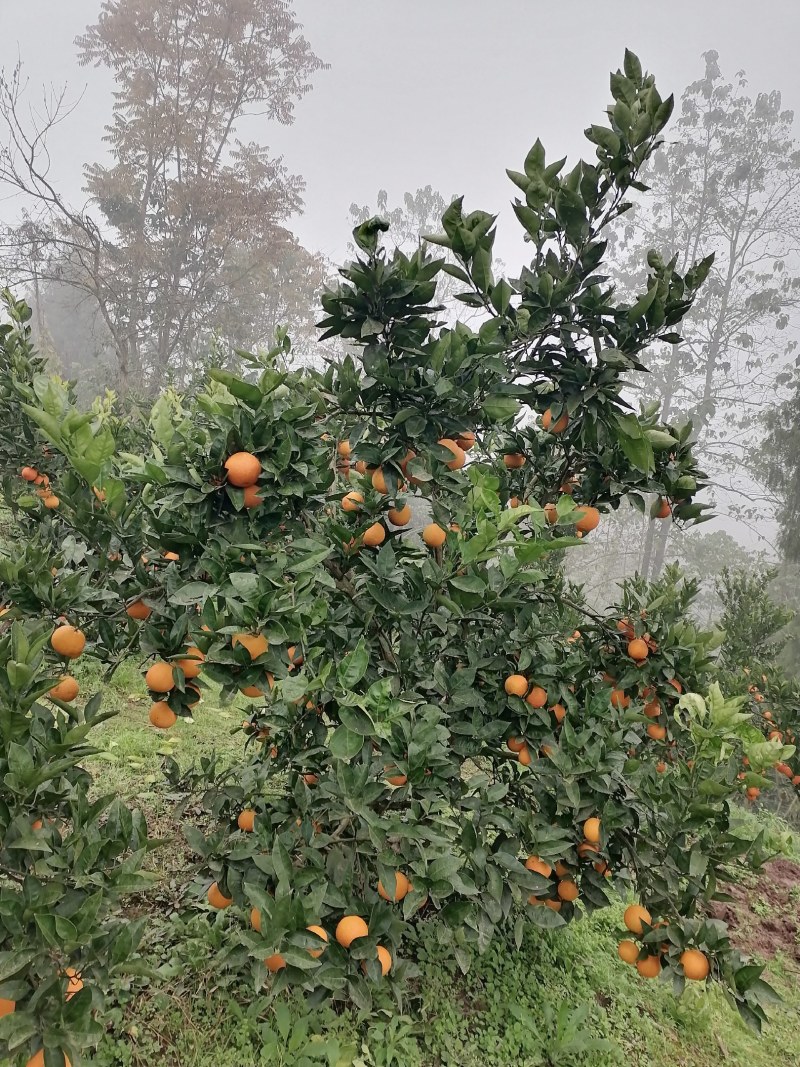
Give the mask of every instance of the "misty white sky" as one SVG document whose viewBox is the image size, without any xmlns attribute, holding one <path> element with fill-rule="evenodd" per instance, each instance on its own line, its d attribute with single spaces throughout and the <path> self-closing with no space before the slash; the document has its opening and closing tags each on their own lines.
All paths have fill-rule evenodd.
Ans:
<svg viewBox="0 0 800 1067">
<path fill-rule="evenodd" d="M 800 31 L 800 5 L 793 0 L 675 0 L 653 6 L 622 0 L 570 0 L 556 4 L 542 0 L 294 0 L 296 13 L 314 50 L 331 68 L 315 75 L 315 89 L 298 104 L 294 126 L 283 128 L 253 119 L 244 132 L 283 154 L 289 168 L 307 180 L 306 212 L 294 225 L 302 242 L 340 261 L 349 237 L 348 208 L 353 201 L 373 204 L 378 188 L 387 188 L 394 202 L 406 191 L 429 183 L 446 195 L 465 192 L 470 207 L 502 212 L 497 251 L 514 274 L 523 248 L 507 206 L 513 192 L 504 167 L 519 168 L 534 138 L 541 137 L 551 159 L 594 152 L 581 135 L 591 121 L 601 121 L 608 98 L 608 71 L 621 64 L 624 46 L 629 45 L 655 75 L 663 95 L 680 91 L 703 72 L 702 51 L 715 48 L 728 77 L 745 68 L 752 92 L 781 90 L 785 106 L 800 108 L 800 68 L 796 55 Z M 109 118 L 111 81 L 105 72 L 77 65 L 73 40 L 98 14 L 101 0 L 0 0 L 0 66 L 7 68 L 22 58 L 34 100 L 44 84 L 68 84 L 72 99 L 84 94 L 78 109 L 53 140 L 55 174 L 77 202 L 80 198 L 82 164 L 103 158 L 102 132 Z M 17 215 L 15 206 L 0 202 L 0 218 Z"/>
<path fill-rule="evenodd" d="M 350 235 L 349 204 L 374 204 L 377 191 L 386 187 L 394 204 L 408 191 L 429 183 L 445 195 L 465 193 L 468 205 L 502 214 L 496 250 L 513 276 L 526 253 L 508 205 L 515 189 L 505 176 L 505 167 L 520 169 L 527 150 L 539 135 L 551 159 L 594 152 L 581 135 L 588 123 L 600 121 L 609 98 L 608 71 L 621 65 L 624 47 L 629 45 L 656 76 L 662 95 L 677 94 L 704 72 L 703 51 L 716 48 L 726 77 L 745 69 L 751 93 L 780 90 L 784 107 L 800 109 L 800 67 L 796 55 L 800 31 L 800 4 L 792 0 L 680 0 L 650 5 L 621 0 L 368 0 L 295 0 L 294 9 L 315 52 L 331 67 L 315 74 L 314 89 L 298 103 L 294 125 L 282 128 L 255 117 L 242 127 L 241 136 L 267 144 L 307 181 L 305 213 L 293 222 L 301 242 L 340 263 Z M 32 102 L 41 101 L 43 86 L 67 84 L 69 99 L 82 98 L 74 113 L 52 138 L 53 176 L 74 203 L 82 203 L 82 166 L 104 158 L 103 127 L 110 117 L 112 81 L 107 72 L 79 66 L 73 41 L 101 10 L 99 0 L 0 0 L 0 67 L 9 68 L 22 58 Z M 755 531 L 716 520 L 752 547 L 765 547 Z M 21 205 L 0 193 L 0 219 L 15 219 Z"/>
</svg>

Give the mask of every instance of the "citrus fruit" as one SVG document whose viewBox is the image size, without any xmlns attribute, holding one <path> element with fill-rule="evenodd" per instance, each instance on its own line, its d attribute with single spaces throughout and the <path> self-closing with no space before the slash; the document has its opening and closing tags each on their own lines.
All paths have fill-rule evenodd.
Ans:
<svg viewBox="0 0 800 1067">
<path fill-rule="evenodd" d="M 335 933 L 336 939 L 343 948 L 349 948 L 353 941 L 360 937 L 368 936 L 369 930 L 367 923 L 360 916 L 352 915 L 346 915 L 338 922 Z"/>
<path fill-rule="evenodd" d="M 160 729 L 168 729 L 176 723 L 177 719 L 177 715 L 169 706 L 165 701 L 157 701 L 151 705 L 149 716 L 149 720 L 152 725 Z"/>
<path fill-rule="evenodd" d="M 643 924 L 652 925 L 652 918 L 650 912 L 645 908 L 640 905 L 633 904 L 627 907 L 623 916 L 623 921 L 627 929 L 632 933 L 640 936 L 643 932 Z"/>
<path fill-rule="evenodd" d="M 86 646 L 86 639 L 84 634 L 79 628 L 65 624 L 56 628 L 51 637 L 50 642 L 54 651 L 65 658 L 74 659 L 80 656 Z"/>
<path fill-rule="evenodd" d="M 162 693 L 168 692 L 174 688 L 175 684 L 173 669 L 169 664 L 163 661 L 157 661 L 150 666 L 145 675 L 145 681 L 148 688 L 153 692 Z"/>
<path fill-rule="evenodd" d="M 233 902 L 233 897 L 226 897 L 220 889 L 216 881 L 212 883 L 207 892 L 207 899 L 209 904 L 213 907 L 219 909 L 224 909 L 230 906 Z"/>
<path fill-rule="evenodd" d="M 79 686 L 76 680 L 72 677 L 68 675 L 64 675 L 56 685 L 49 692 L 49 697 L 67 702 L 73 700 L 78 694 L 79 690 Z"/>
<path fill-rule="evenodd" d="M 224 466 L 227 473 L 228 480 L 231 485 L 241 488 L 246 488 L 255 484 L 261 472 L 262 468 L 260 461 L 251 453 L 242 451 L 232 454 L 225 462 Z"/>
</svg>

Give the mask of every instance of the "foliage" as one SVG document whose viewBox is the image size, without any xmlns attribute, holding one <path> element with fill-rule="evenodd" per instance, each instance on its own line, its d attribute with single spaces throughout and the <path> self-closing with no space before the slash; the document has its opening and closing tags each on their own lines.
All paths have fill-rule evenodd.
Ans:
<svg viewBox="0 0 800 1067">
<path fill-rule="evenodd" d="M 535 252 L 517 280 L 493 277 L 494 216 L 451 203 L 430 242 L 452 252 L 455 263 L 381 247 L 386 221 L 370 218 L 353 231 L 359 254 L 323 298 L 325 335 L 351 341 L 351 351 L 322 372 L 284 370 L 291 343 L 282 332 L 272 353 L 251 357 L 246 379 L 216 367 L 194 397 L 168 389 L 156 401 L 136 452 L 118 444 L 107 411 L 80 412 L 64 382 L 12 368 L 2 384 L 27 418 L 59 458 L 50 478 L 59 502 L 51 507 L 18 481 L 15 505 L 39 525 L 18 559 L 5 560 L 0 578 L 10 617 L 65 615 L 87 633 L 87 654 L 115 667 L 134 650 L 157 659 L 147 672 L 155 727 L 193 717 L 210 683 L 257 700 L 243 727 L 242 762 L 208 781 L 203 800 L 215 824 L 207 834 L 188 823 L 183 833 L 208 876 L 194 887 L 214 907 L 250 919 L 250 928 L 233 924 L 218 963 L 252 970 L 258 988 L 300 987 L 313 1004 L 331 997 L 367 1012 L 386 995 L 384 970 L 401 981 L 419 973 L 412 946 L 435 918 L 440 953 L 463 970 L 499 936 L 522 945 L 527 927 L 563 928 L 579 914 L 607 907 L 615 891 L 634 891 L 648 911 L 636 934 L 643 959 L 653 947 L 677 990 L 684 988 L 682 954 L 690 945 L 705 955 L 712 975 L 751 1026 L 760 1027 L 773 994 L 754 965 L 732 949 L 724 927 L 701 912 L 739 865 L 763 861 L 763 843 L 731 834 L 731 799 L 765 782 L 762 771 L 795 750 L 764 736 L 712 680 L 720 633 L 699 630 L 687 617 L 696 583 L 627 583 L 614 610 L 601 617 L 575 598 L 554 561 L 627 500 L 645 512 L 649 495 L 671 500 L 674 520 L 690 526 L 707 517 L 693 495 L 706 484 L 693 453 L 690 427 L 663 423 L 652 406 L 634 414 L 623 395 L 626 373 L 644 369 L 643 352 L 656 338 L 672 338 L 712 265 L 708 257 L 684 271 L 653 252 L 645 291 L 627 304 L 605 285 L 606 229 L 623 212 L 672 109 L 631 53 L 613 77 L 609 126 L 589 128 L 598 163 L 580 163 L 562 178 L 538 141 L 512 180 L 522 194 L 514 208 Z M 440 327 L 433 302 L 441 269 L 465 286 L 456 299 L 482 316 L 479 326 Z M 405 502 L 430 520 L 421 539 L 403 531 Z M 21 307 L 6 345 L 29 343 Z M 567 1016 L 553 1022 L 566 1045 L 575 1020 Z M 752 767 L 738 779 L 743 752 Z"/>
<path fill-rule="evenodd" d="M 114 903 L 122 896 L 148 884 L 140 869 L 147 847 L 144 817 L 112 796 L 89 797 L 91 778 L 82 765 L 94 751 L 88 740 L 91 730 L 107 716 L 99 711 L 99 695 L 89 699 L 81 710 L 60 699 L 45 699 L 58 681 L 58 663 L 47 645 L 53 628 L 47 623 L 15 623 L 0 634 L 0 715 L 2 798 L 0 810 L 0 998 L 17 1006 L 0 1017 L 0 1041 L 4 1062 L 24 1062 L 33 1048 L 46 1047 L 49 1064 L 62 1062 L 59 1051 L 75 1056 L 77 1047 L 98 1041 L 103 1029 L 95 1015 L 103 1003 L 103 991 L 116 974 L 132 970 L 143 921 L 128 921 L 113 914 Z"/>
</svg>

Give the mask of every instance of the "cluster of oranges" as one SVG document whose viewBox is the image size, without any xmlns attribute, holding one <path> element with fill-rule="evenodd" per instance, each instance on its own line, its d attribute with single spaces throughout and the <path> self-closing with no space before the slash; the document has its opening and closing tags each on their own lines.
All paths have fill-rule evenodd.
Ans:
<svg viewBox="0 0 800 1067">
<path fill-rule="evenodd" d="M 362 917 L 354 914 L 346 914 L 337 922 L 334 935 L 337 942 L 343 949 L 349 949 L 357 939 L 369 936 L 369 926 Z M 320 959 L 330 941 L 328 933 L 320 924 L 313 924 L 304 928 L 319 940 L 319 947 L 307 948 L 308 954 L 315 959 Z M 218 883 L 214 882 L 208 889 L 207 898 L 210 905 L 218 910 L 228 908 L 233 902 L 233 898 L 228 896 L 223 892 Z M 389 973 L 393 962 L 391 954 L 384 946 L 378 945 L 376 949 L 376 955 L 383 977 Z M 264 963 L 270 973 L 274 973 L 285 968 L 287 963 L 284 957 L 277 952 L 264 959 Z M 250 911 L 250 924 L 255 931 L 261 934 L 262 928 L 261 913 L 256 907 Z M 398 872 L 396 879 L 398 892 L 404 886 L 404 891 L 394 899 L 401 900 L 410 889 L 406 877 Z M 362 969 L 366 972 L 366 961 L 362 961 Z M 384 899 L 389 900 L 388 895 L 382 892 Z M 382 888 L 379 882 L 379 893 Z"/>
<path fill-rule="evenodd" d="M 38 487 L 36 491 L 42 502 L 43 506 L 49 510 L 53 510 L 59 507 L 60 501 L 58 497 L 52 490 L 50 485 L 50 481 L 47 475 L 41 473 L 35 468 L 31 466 L 24 466 L 20 472 L 21 476 L 25 481 Z"/>
<path fill-rule="evenodd" d="M 574 872 L 564 860 L 557 861 L 554 866 L 536 855 L 529 855 L 525 862 L 526 869 L 552 880 L 551 892 L 545 896 L 535 894 L 529 895 L 528 902 L 531 906 L 545 906 L 555 911 L 560 911 L 564 902 L 573 903 L 579 898 L 580 892 Z M 609 866 L 603 858 L 592 859 L 600 853 L 601 829 L 601 821 L 599 817 L 594 816 L 585 820 L 582 827 L 583 837 L 577 847 L 577 852 L 580 859 L 587 862 L 591 862 L 598 873 L 608 877 L 611 873 Z"/>
<path fill-rule="evenodd" d="M 448 470 L 460 470 L 466 462 L 466 453 L 475 445 L 476 435 L 470 431 L 463 431 L 454 438 L 442 438 L 436 443 L 449 452 L 452 458 L 443 462 Z M 365 462 L 358 460 L 352 466 L 360 474 L 369 478 L 373 489 L 385 497 L 391 494 L 383 467 L 368 467 Z M 386 539 L 387 531 L 383 523 L 377 520 L 361 534 L 359 539 L 354 538 L 345 547 L 349 549 L 356 548 L 360 544 L 366 547 L 379 547 Z M 393 527 L 402 528 L 408 526 L 412 517 L 411 507 L 407 502 L 394 499 L 393 506 L 387 510 L 386 517 Z M 436 523 L 429 523 L 422 531 L 423 542 L 431 549 L 440 549 L 446 541 L 447 531 Z M 365 502 L 364 494 L 357 490 L 351 490 L 344 495 L 341 504 L 343 511 L 349 514 L 360 513 Z M 337 443 L 338 469 L 343 474 L 348 476 L 351 466 L 352 449 L 348 440 L 342 440 Z M 417 456 L 413 450 L 407 449 L 405 457 L 396 464 L 411 484 L 419 484 L 419 480 L 408 472 L 408 465 Z M 404 482 L 398 482 L 395 496 L 402 497 L 406 490 Z"/>
<path fill-rule="evenodd" d="M 670 949 L 669 943 L 663 941 L 658 947 L 659 951 L 653 952 L 655 945 L 648 943 L 642 948 L 634 941 L 626 939 L 619 942 L 618 953 L 621 960 L 630 965 L 635 965 L 638 972 L 643 978 L 657 978 L 662 971 L 662 958 Z M 704 981 L 710 973 L 710 963 L 707 956 L 697 948 L 687 948 L 680 954 L 678 961 L 687 980 Z M 653 923 L 651 913 L 644 907 L 634 903 L 625 910 L 623 920 L 628 932 L 640 937 L 650 930 L 667 926 L 664 921 Z"/>
<path fill-rule="evenodd" d="M 67 967 L 63 972 L 63 977 L 67 979 L 67 983 L 64 1000 L 68 1001 L 83 989 L 84 983 L 81 976 L 74 967 Z M 0 997 L 0 1018 L 16 1012 L 16 1001 Z M 40 1050 L 28 1059 L 26 1067 L 44 1067 L 44 1049 Z M 65 1067 L 71 1067 L 71 1062 L 68 1056 L 64 1052 Z"/>
</svg>

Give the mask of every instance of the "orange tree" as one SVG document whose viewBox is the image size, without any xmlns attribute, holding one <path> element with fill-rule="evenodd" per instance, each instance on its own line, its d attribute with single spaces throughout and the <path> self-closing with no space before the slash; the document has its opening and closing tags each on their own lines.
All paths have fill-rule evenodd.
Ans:
<svg viewBox="0 0 800 1067">
<path fill-rule="evenodd" d="M 375 982 L 412 975 L 416 924 L 436 919 L 442 946 L 465 967 L 471 945 L 483 950 L 499 928 L 557 927 L 629 890 L 639 899 L 619 954 L 645 977 L 716 978 L 747 1021 L 758 1027 L 773 992 L 702 909 L 737 863 L 762 860 L 761 844 L 731 833 L 730 799 L 763 783 L 762 772 L 792 750 L 758 732 L 737 701 L 726 701 L 713 681 L 717 634 L 700 632 L 689 619 L 692 585 L 627 583 L 617 611 L 599 616 L 565 580 L 557 562 L 626 498 L 659 521 L 702 522 L 705 508 L 692 497 L 705 483 L 692 455 L 690 426 L 666 426 L 651 409 L 635 413 L 624 398 L 624 379 L 654 338 L 672 340 L 711 264 L 704 259 L 683 276 L 653 251 L 642 296 L 631 305 L 618 302 L 604 276 L 605 230 L 622 212 L 672 110 L 629 52 L 613 79 L 609 124 L 588 129 L 598 159 L 562 175 L 538 142 L 512 180 L 522 193 L 513 206 L 534 251 L 518 280 L 492 276 L 493 216 L 452 203 L 431 242 L 451 249 L 456 263 L 382 249 L 383 221 L 374 218 L 355 229 L 358 257 L 323 298 L 325 334 L 349 341 L 349 353 L 322 373 L 281 371 L 291 347 L 286 336 L 242 377 L 215 369 L 196 396 L 161 395 L 134 450 L 119 444 L 103 411 L 77 412 L 67 386 L 6 359 L 0 379 L 17 418 L 59 459 L 50 481 L 59 504 L 50 508 L 15 477 L 14 506 L 35 529 L 0 577 L 11 615 L 65 616 L 88 635 L 87 653 L 114 664 L 135 649 L 153 658 L 144 675 L 158 729 L 198 713 L 209 682 L 253 700 L 242 761 L 204 791 L 219 830 L 186 835 L 210 874 L 203 888 L 210 905 L 238 915 L 227 962 L 253 965 L 258 981 L 301 984 L 311 997 L 351 998 L 367 1009 Z M 465 285 L 459 300 L 482 313 L 480 328 L 437 323 L 436 280 L 443 269 Z M 29 564 L 37 552 L 55 558 L 53 582 Z M 21 312 L 4 347 L 29 343 Z M 34 457 L 3 442 L 17 472 Z M 742 752 L 751 766 L 739 780 Z"/>
</svg>

